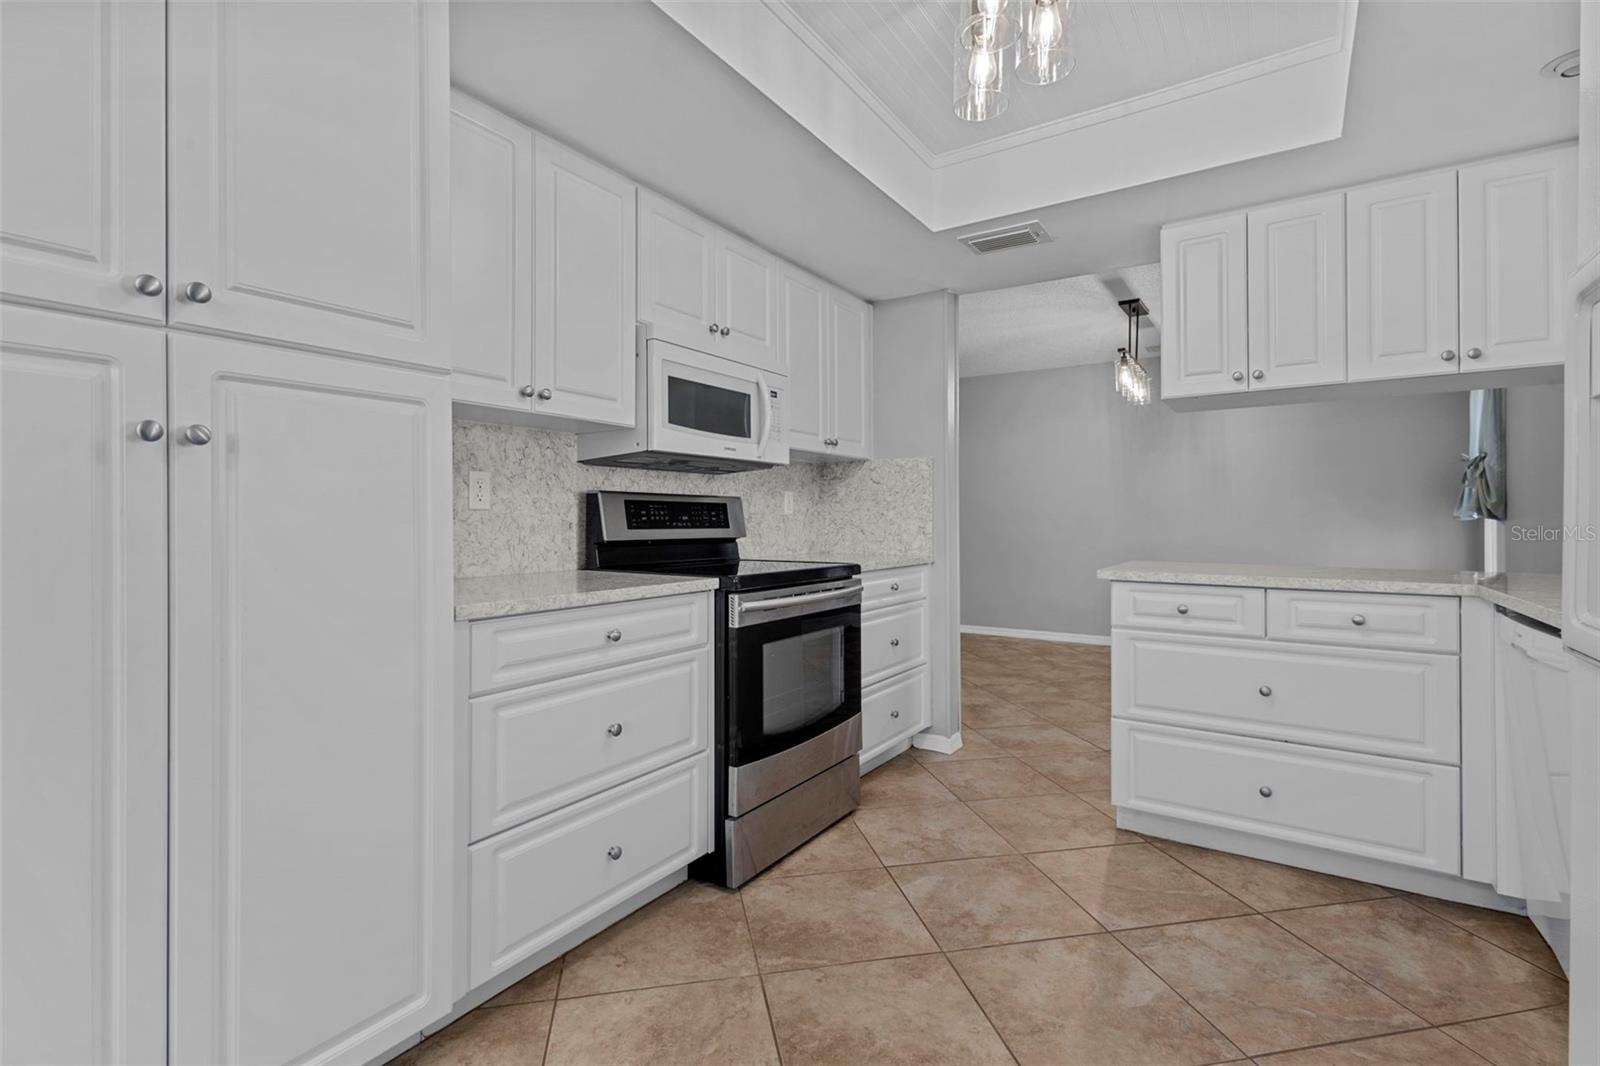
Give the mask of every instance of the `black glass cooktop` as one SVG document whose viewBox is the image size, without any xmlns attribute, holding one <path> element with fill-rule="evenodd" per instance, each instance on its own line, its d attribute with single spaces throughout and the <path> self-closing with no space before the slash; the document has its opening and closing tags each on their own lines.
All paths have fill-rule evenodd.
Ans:
<svg viewBox="0 0 1600 1066">
<path fill-rule="evenodd" d="M 854 563 L 750 559 L 717 559 L 713 558 L 652 563 L 633 560 L 627 565 L 614 568 L 638 572 L 662 573 L 717 578 L 722 589 L 729 591 L 749 591 L 845 579 L 860 573 L 860 566 Z"/>
</svg>

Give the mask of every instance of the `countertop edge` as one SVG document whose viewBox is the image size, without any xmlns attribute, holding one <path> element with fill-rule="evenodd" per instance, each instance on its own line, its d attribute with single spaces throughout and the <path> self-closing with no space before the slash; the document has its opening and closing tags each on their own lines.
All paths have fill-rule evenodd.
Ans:
<svg viewBox="0 0 1600 1066">
<path fill-rule="evenodd" d="M 632 586 L 622 588 L 553 593 L 546 595 L 470 601 L 456 604 L 454 608 L 454 621 L 471 622 L 538 613 L 715 591 L 719 584 L 714 579 L 698 578 L 669 583 Z"/>
</svg>

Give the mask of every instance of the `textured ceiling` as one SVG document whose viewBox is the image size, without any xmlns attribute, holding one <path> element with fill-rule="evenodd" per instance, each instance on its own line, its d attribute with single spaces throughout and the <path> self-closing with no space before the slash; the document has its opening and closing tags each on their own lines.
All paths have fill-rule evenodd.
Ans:
<svg viewBox="0 0 1600 1066">
<path fill-rule="evenodd" d="M 1163 90 L 1339 36 L 1343 17 L 1341 0 L 1140 0 L 1074 0 L 1068 25 L 1078 61 L 1071 76 L 1045 88 L 1012 82 L 1008 110 L 997 118 L 973 124 L 955 117 L 951 105 L 956 28 L 967 4 L 953 0 L 765 0 L 810 32 L 811 44 L 851 77 L 870 105 L 932 157 L 1019 134 L 1071 116 Z"/>
<path fill-rule="evenodd" d="M 1109 369 L 1118 348 L 1126 344 L 1127 320 L 1116 301 L 1136 297 L 1144 300 L 1152 313 L 1139 326 L 1140 358 L 1149 359 L 1151 346 L 1159 345 L 1160 266 L 1153 263 L 1095 275 L 1087 275 L 964 295 L 959 300 L 958 370 L 963 377 L 1102 363 Z"/>
</svg>

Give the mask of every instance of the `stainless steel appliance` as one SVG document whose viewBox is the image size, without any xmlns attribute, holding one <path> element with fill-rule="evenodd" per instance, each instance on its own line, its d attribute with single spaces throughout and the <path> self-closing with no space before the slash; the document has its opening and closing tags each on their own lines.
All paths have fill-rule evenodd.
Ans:
<svg viewBox="0 0 1600 1066">
<path fill-rule="evenodd" d="M 717 578 L 715 851 L 690 869 L 695 876 L 731 887 L 740 885 L 854 809 L 859 798 L 861 585 L 856 564 L 740 559 L 737 541 L 746 533 L 741 499 L 733 497 L 591 492 L 586 503 L 587 565 L 591 568 L 705 576 Z"/>
<path fill-rule="evenodd" d="M 788 380 L 785 376 L 653 338 L 642 324 L 637 330 L 636 389 L 636 418 L 634 428 L 581 433 L 578 438 L 578 459 L 589 464 L 708 473 L 726 473 L 789 463 L 785 411 Z"/>
</svg>

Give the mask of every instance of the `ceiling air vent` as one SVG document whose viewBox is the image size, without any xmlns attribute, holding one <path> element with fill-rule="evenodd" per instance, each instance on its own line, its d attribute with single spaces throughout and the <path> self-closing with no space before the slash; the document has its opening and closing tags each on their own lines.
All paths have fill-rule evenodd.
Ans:
<svg viewBox="0 0 1600 1066">
<path fill-rule="evenodd" d="M 1035 221 L 995 230 L 961 236 L 957 239 L 976 254 L 985 254 L 1048 242 L 1052 239 L 1039 221 Z"/>
</svg>

